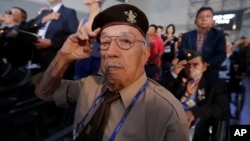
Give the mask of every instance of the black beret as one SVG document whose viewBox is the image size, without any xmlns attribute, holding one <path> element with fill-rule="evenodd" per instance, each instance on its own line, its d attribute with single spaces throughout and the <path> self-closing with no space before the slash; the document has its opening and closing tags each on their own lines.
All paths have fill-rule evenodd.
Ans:
<svg viewBox="0 0 250 141">
<path fill-rule="evenodd" d="M 192 50 L 184 50 L 184 58 L 182 59 L 186 59 L 188 61 L 196 57 L 201 56 L 202 58 L 202 53 L 198 51 Z"/>
<path fill-rule="evenodd" d="M 135 27 L 136 28 L 141 32 L 144 37 L 145 37 L 149 27 L 149 23 L 147 18 L 143 11 L 142 11 L 138 8 L 132 5 L 126 4 L 118 4 L 120 5 L 116 5 L 112 6 L 101 12 L 95 17 L 92 26 L 92 30 L 94 30 L 99 27 L 102 28 L 112 25 L 117 25 L 124 24 Z"/>
</svg>

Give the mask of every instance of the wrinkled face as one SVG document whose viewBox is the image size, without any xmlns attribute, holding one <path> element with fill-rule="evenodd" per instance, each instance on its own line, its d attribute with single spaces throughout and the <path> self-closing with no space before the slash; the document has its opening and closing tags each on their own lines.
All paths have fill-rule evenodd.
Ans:
<svg viewBox="0 0 250 141">
<path fill-rule="evenodd" d="M 214 22 L 213 19 L 213 15 L 212 11 L 208 10 L 204 10 L 200 12 L 197 17 L 195 22 L 197 27 L 202 29 L 206 29 L 212 27 Z"/>
<path fill-rule="evenodd" d="M 144 66 L 147 61 L 150 54 L 149 49 L 144 42 L 145 40 L 139 30 L 131 26 L 125 25 L 113 25 L 107 27 L 103 29 L 100 35 L 100 42 L 101 48 L 106 45 L 106 49 L 100 49 L 101 61 L 101 71 L 106 77 L 109 83 L 116 84 L 120 85 L 121 87 L 125 87 L 133 82 L 139 78 L 144 72 Z M 127 38 L 123 38 L 120 41 L 120 46 L 119 48 L 117 37 L 122 37 L 124 36 L 128 36 L 135 40 L 134 44 L 128 49 L 123 49 L 122 43 L 127 43 L 132 40 L 123 40 Z"/>
<path fill-rule="evenodd" d="M 202 63 L 202 58 L 200 57 L 196 57 L 188 61 L 188 63 L 185 67 L 185 72 L 188 78 L 195 79 L 202 75 L 203 73 L 207 68 L 207 64 L 203 62 Z"/>
</svg>

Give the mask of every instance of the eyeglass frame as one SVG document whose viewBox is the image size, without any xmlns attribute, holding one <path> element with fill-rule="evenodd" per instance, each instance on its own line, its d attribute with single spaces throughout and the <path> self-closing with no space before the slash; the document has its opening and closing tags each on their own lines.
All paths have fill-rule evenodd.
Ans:
<svg viewBox="0 0 250 141">
<path fill-rule="evenodd" d="M 11 10 L 7 10 L 6 12 L 5 10 L 5 14 L 10 15 L 12 15 L 13 14 Z"/>
<path fill-rule="evenodd" d="M 122 35 L 120 36 L 101 36 L 97 37 L 97 43 L 101 44 L 100 45 L 99 49 L 102 50 L 107 50 L 109 48 L 112 41 L 113 40 L 115 40 L 116 44 L 120 49 L 127 50 L 131 49 L 135 44 L 137 42 L 143 42 L 145 46 L 146 44 L 146 40 L 141 40 L 131 36 L 132 35 Z M 132 42 L 129 48 L 124 48 L 120 46 L 117 40 L 119 37 L 123 37 L 124 36 L 132 37 L 133 41 L 133 44 Z M 101 45 L 102 47 L 101 38 L 104 38 L 105 37 L 110 39 L 110 43 L 109 44 L 106 48 L 102 48 Z"/>
</svg>

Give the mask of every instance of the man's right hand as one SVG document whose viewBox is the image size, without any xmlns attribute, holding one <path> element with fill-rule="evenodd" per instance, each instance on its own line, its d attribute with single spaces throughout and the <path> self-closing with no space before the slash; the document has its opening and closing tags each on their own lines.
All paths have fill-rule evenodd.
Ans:
<svg viewBox="0 0 250 141">
<path fill-rule="evenodd" d="M 180 73 L 183 68 L 184 70 L 186 63 L 187 65 L 187 60 L 181 60 L 180 62 L 178 58 L 174 58 L 176 59 L 173 59 L 172 64 L 173 66 L 171 71 L 175 74 L 178 75 Z"/>
<path fill-rule="evenodd" d="M 41 23 L 45 23 L 51 20 L 58 20 L 60 16 L 60 13 L 54 12 L 51 13 L 43 17 Z"/>
<path fill-rule="evenodd" d="M 59 53 L 61 53 L 67 61 L 71 62 L 71 61 L 83 59 L 88 57 L 91 55 L 92 49 L 91 45 L 93 41 L 93 37 L 94 39 L 98 34 L 100 31 L 100 29 L 99 28 L 92 32 L 92 31 L 87 30 L 83 29 L 85 27 L 82 27 L 82 29 L 78 31 L 78 33 L 70 35 L 60 50 Z"/>
</svg>

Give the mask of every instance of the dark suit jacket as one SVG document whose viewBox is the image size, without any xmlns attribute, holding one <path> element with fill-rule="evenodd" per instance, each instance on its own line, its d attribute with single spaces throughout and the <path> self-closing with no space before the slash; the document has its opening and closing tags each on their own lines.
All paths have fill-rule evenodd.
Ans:
<svg viewBox="0 0 250 141">
<path fill-rule="evenodd" d="M 31 57 L 31 48 L 30 44 L 27 43 L 25 39 L 24 39 L 20 36 L 11 36 L 15 30 L 16 29 L 22 29 L 22 25 L 23 25 L 26 23 L 24 22 L 21 23 L 11 27 L 6 27 L 2 30 L 4 31 L 0 36 L 0 58 L 7 58 L 8 63 L 9 63 L 15 68 L 21 67 L 26 65 L 28 61 Z"/>
<path fill-rule="evenodd" d="M 208 33 L 208 34 L 202 49 L 203 55 L 205 60 L 209 65 L 210 63 L 210 67 L 215 68 L 219 68 L 222 62 L 225 60 L 226 56 L 225 46 L 226 46 L 224 34 L 225 33 L 221 30 L 220 30 L 213 28 L 212 27 Z M 181 43 L 179 49 L 178 57 L 182 58 L 184 51 L 184 49 L 188 49 L 197 50 L 196 41 L 197 43 L 197 30 L 193 30 L 183 34 Z"/>
<path fill-rule="evenodd" d="M 201 119 L 196 127 L 196 130 L 195 135 L 196 141 L 200 140 L 204 140 L 209 137 L 208 136 L 208 131 L 209 125 L 213 124 L 215 121 L 228 119 L 230 114 L 229 99 L 226 89 L 226 85 L 224 81 L 217 78 L 207 77 L 207 75 L 202 76 L 202 77 L 198 86 L 198 90 L 204 90 L 204 93 L 205 99 L 201 100 L 198 100 L 197 104 L 198 105 L 190 109 L 193 113 L 196 119 L 199 118 Z M 172 76 L 170 72 L 169 72 L 161 83 L 161 84 L 165 87 L 170 91 L 179 99 L 183 96 L 185 92 L 186 85 L 187 84 L 182 82 L 182 77 L 180 76 L 176 79 Z M 197 93 L 196 98 L 198 95 Z"/>
<path fill-rule="evenodd" d="M 69 35 L 74 33 L 77 31 L 78 25 L 78 20 L 76 15 L 76 11 L 73 9 L 68 8 L 62 5 L 59 10 L 58 13 L 60 13 L 60 16 L 58 20 L 52 20 L 48 27 L 45 37 L 46 38 L 50 39 L 52 42 L 52 46 L 48 48 L 39 50 L 40 52 L 41 50 L 41 56 L 37 59 L 41 61 L 40 62 L 43 68 L 45 69 L 53 59 L 55 56 L 57 52 L 62 46 L 65 41 Z M 42 24 L 41 23 L 42 18 L 50 13 L 50 11 L 48 10 L 43 10 L 35 19 L 31 20 L 26 30 L 33 32 L 37 32 L 38 31 L 40 27 L 44 26 L 46 23 Z"/>
<path fill-rule="evenodd" d="M 229 73 L 228 75 L 230 76 L 229 87 L 229 92 L 234 92 L 238 93 L 242 92 L 242 85 L 241 87 L 240 82 L 243 80 L 238 77 L 240 76 L 244 76 L 247 70 L 246 64 L 244 56 L 243 56 L 238 52 L 234 52 L 230 57 L 230 64 Z M 223 66 L 222 67 L 223 69 Z"/>
</svg>

